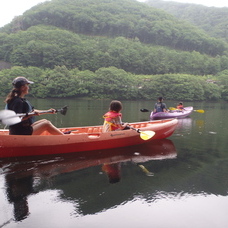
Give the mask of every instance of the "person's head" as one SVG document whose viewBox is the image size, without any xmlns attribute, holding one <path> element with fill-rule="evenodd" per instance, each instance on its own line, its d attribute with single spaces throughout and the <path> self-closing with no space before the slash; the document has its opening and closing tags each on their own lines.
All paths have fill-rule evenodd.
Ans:
<svg viewBox="0 0 228 228">
<path fill-rule="evenodd" d="M 16 77 L 13 81 L 12 83 L 14 87 L 14 88 L 19 89 L 23 86 L 26 85 L 35 83 L 31 81 L 30 81 L 24 77 L 19 76 L 21 77 Z"/>
<path fill-rule="evenodd" d="M 161 102 L 163 101 L 163 97 L 158 97 L 158 101 Z"/>
<path fill-rule="evenodd" d="M 183 105 L 183 102 L 179 102 L 179 105 Z"/>
<path fill-rule="evenodd" d="M 122 103 L 121 102 L 117 100 L 113 100 L 110 104 L 109 110 L 110 109 L 111 111 L 120 112 L 122 109 Z"/>
<path fill-rule="evenodd" d="M 30 81 L 24 77 L 19 76 L 21 77 L 17 77 L 13 80 L 12 84 L 14 87 L 10 93 L 8 95 L 5 101 L 7 103 L 9 103 L 14 97 L 18 96 L 18 97 L 22 96 L 22 97 L 27 94 L 28 94 L 29 86 L 27 85 L 35 83 L 31 81 Z"/>
</svg>

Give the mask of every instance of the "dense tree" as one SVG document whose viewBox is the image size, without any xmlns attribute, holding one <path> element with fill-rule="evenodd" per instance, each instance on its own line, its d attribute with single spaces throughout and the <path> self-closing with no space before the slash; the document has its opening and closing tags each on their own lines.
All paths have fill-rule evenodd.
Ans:
<svg viewBox="0 0 228 228">
<path fill-rule="evenodd" d="M 35 97 L 45 98 L 46 97 L 86 97 L 101 98 L 124 99 L 154 99 L 154 98 L 162 95 L 167 99 L 171 99 L 191 101 L 196 100 L 217 100 L 222 96 L 223 99 L 227 99 L 227 71 L 223 72 L 214 79 L 219 84 L 209 83 L 206 77 L 202 77 L 184 74 L 145 75 L 135 75 L 115 67 L 101 68 L 95 72 L 89 71 L 88 70 L 82 71 L 76 69 L 70 70 L 63 66 L 57 66 L 53 69 L 42 69 L 35 67 L 30 67 L 26 68 L 22 67 L 14 67 L 11 69 L 0 71 L 0 87 L 1 91 L 0 95 L 3 97 L 7 95 L 12 87 L 12 81 L 15 77 L 23 75 L 36 83 L 31 86 L 31 95 Z"/>
<path fill-rule="evenodd" d="M 227 29 L 228 21 L 228 8 L 226 7 L 221 8 L 211 7 L 207 7 L 202 5 L 196 4 L 183 3 L 159 0 L 149 0 L 145 3 L 153 7 L 164 10 L 182 20 L 186 20 L 202 29 L 207 32 L 210 36 L 223 39 L 228 43 L 228 27 Z"/>
<path fill-rule="evenodd" d="M 80 35 L 54 27 L 40 26 L 30 27 L 27 31 L 22 31 L 18 33 L 9 35 L 5 34 L 0 37 L 0 44 L 2 43 L 5 48 L 1 52 L 2 60 L 6 61 L 9 60 L 14 66 L 33 66 L 45 68 L 53 68 L 57 65 L 64 65 L 68 68 L 72 69 L 76 67 L 80 70 L 90 70 L 94 72 L 102 67 L 114 66 L 118 68 L 123 69 L 128 72 L 139 74 L 155 74 L 178 73 L 183 73 L 199 75 L 215 74 L 228 68 L 227 61 L 228 57 L 224 55 L 213 57 L 195 51 L 191 52 L 183 51 L 179 51 L 160 46 L 154 46 L 146 44 L 142 44 L 138 39 L 130 40 L 123 37 L 110 38 L 102 37 L 91 37 Z"/>
<path fill-rule="evenodd" d="M 217 78 L 217 82 L 220 87 L 220 90 L 222 99 L 226 100 L 227 102 L 228 100 L 228 70 L 225 70 L 223 71 L 218 74 L 216 80 Z"/>
<path fill-rule="evenodd" d="M 195 50 L 201 53 L 209 54 L 214 56 L 223 54 L 224 49 L 227 49 L 227 44 L 220 40 L 212 38 L 203 31 L 192 25 L 184 21 L 180 21 L 171 15 L 133 0 L 52 0 L 39 5 L 24 13 L 23 17 L 20 17 L 20 24 L 18 21 L 12 22 L 12 30 L 8 25 L 3 31 L 12 32 L 16 25 L 18 25 L 24 30 L 40 24 L 49 25 L 70 30 L 76 33 L 87 35 L 95 35 L 110 36 L 114 37 L 118 36 L 122 36 L 133 39 L 137 37 L 142 42 L 166 46 L 186 51 L 191 51 Z M 210 45 L 210 49 L 208 49 L 208 45 Z"/>
<path fill-rule="evenodd" d="M 38 97 L 63 97 L 86 96 L 98 98 L 103 97 L 127 99 L 149 99 L 162 95 L 168 99 L 195 100 L 213 100 L 221 98 L 227 99 L 227 89 L 224 82 L 227 78 L 225 73 L 228 68 L 228 46 L 224 41 L 211 37 L 200 29 L 186 22 L 180 20 L 162 11 L 133 0 L 51 0 L 38 5 L 25 12 L 22 16 L 18 17 L 10 24 L 0 30 L 0 60 L 11 63 L 14 67 L 9 70 L 0 70 L 1 95 L 5 96 L 7 92 L 5 85 L 11 86 L 9 80 L 22 75 L 30 78 L 36 82 L 36 87 L 33 88 L 32 95 Z M 213 78 L 217 83 L 208 83 L 207 78 Z"/>
</svg>

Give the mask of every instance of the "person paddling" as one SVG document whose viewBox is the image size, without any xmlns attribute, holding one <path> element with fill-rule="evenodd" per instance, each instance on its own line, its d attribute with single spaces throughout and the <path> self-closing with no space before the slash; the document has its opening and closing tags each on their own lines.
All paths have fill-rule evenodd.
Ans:
<svg viewBox="0 0 228 228">
<path fill-rule="evenodd" d="M 156 102 L 154 108 L 153 113 L 163 112 L 167 112 L 167 108 L 165 103 L 163 103 L 163 97 L 158 97 L 157 104 Z"/>
<path fill-rule="evenodd" d="M 33 82 L 28 80 L 27 78 L 23 77 L 16 77 L 13 81 L 12 83 L 14 87 L 10 93 L 8 95 L 5 100 L 6 105 L 6 109 L 12 110 L 16 113 L 27 113 L 27 116 L 23 117 L 21 122 L 13 125 L 9 126 L 9 134 L 12 135 L 39 135 L 46 131 L 53 135 L 62 135 L 64 134 L 49 121 L 45 119 L 41 119 L 41 120 L 35 122 L 35 117 L 33 116 L 28 116 L 28 112 L 29 113 L 34 111 L 35 115 L 39 115 L 40 110 L 35 110 L 30 103 L 25 97 L 29 92 L 29 85 L 35 83 Z M 49 109 L 54 113 L 55 113 L 55 109 Z"/>
</svg>

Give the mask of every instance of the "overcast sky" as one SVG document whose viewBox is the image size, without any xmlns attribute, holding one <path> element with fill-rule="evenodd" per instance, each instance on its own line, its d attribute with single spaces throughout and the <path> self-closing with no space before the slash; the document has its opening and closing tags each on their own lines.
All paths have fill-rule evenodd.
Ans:
<svg viewBox="0 0 228 228">
<path fill-rule="evenodd" d="M 39 3 L 45 2 L 45 0 L 0 0 L 0 27 L 2 27 L 6 24 L 10 23 L 15 16 L 17 16 L 22 15 L 25 11 L 38 4 Z M 184 3 L 190 3 L 201 4 L 207 6 L 224 7 L 228 7 L 228 1 L 226 0 L 170 0 L 168 1 L 172 1 Z M 146 1 L 144 0 L 137 0 L 140 1 Z"/>
</svg>

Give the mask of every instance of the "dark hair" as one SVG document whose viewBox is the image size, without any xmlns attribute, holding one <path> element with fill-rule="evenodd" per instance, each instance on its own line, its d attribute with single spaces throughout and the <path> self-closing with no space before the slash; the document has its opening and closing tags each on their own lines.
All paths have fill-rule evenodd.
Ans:
<svg viewBox="0 0 228 228">
<path fill-rule="evenodd" d="M 113 100 L 110 104 L 110 108 L 109 109 L 113 111 L 118 112 L 122 109 L 122 103 L 121 102 L 117 100 Z"/>
<path fill-rule="evenodd" d="M 5 100 L 5 104 L 6 102 L 7 104 L 15 97 L 20 97 L 21 93 L 20 89 L 17 89 L 16 88 L 12 89 L 12 90 L 7 96 Z"/>
<path fill-rule="evenodd" d="M 159 99 L 160 103 L 163 99 L 163 97 L 158 97 L 158 101 Z"/>
</svg>

